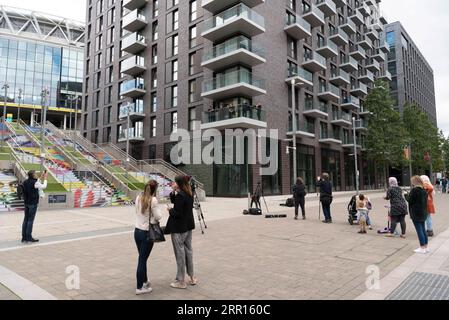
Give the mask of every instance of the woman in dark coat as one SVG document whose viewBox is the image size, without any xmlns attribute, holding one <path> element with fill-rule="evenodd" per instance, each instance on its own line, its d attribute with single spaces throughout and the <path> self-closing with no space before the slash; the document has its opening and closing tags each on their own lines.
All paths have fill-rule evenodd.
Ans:
<svg viewBox="0 0 449 320">
<path fill-rule="evenodd" d="M 410 194 L 406 194 L 406 199 L 409 203 L 410 216 L 415 226 L 418 236 L 420 244 L 420 248 L 416 249 L 415 253 L 423 254 L 427 254 L 429 252 L 428 247 L 428 237 L 426 231 L 425 223 L 427 219 L 428 215 L 427 210 L 427 200 L 428 196 L 426 191 L 424 187 L 424 184 L 420 176 L 415 176 L 411 179 L 412 189 Z"/>
<path fill-rule="evenodd" d="M 183 176 L 179 176 L 175 178 L 175 183 L 173 187 L 173 191 L 170 195 L 171 201 L 175 206 L 169 210 L 170 214 L 165 231 L 166 234 L 171 234 L 172 241 L 177 265 L 177 273 L 176 280 L 170 286 L 177 289 L 186 289 L 187 283 L 185 280 L 186 271 L 190 278 L 187 284 L 196 285 L 197 281 L 194 275 L 192 240 L 192 231 L 195 227 L 193 212 L 193 195 L 189 181 L 189 177 Z"/>
<path fill-rule="evenodd" d="M 390 214 L 391 222 L 390 231 L 387 237 L 393 237 L 398 223 L 400 223 L 401 227 L 401 238 L 405 238 L 406 232 L 406 222 L 405 218 L 408 212 L 407 204 L 403 195 L 403 190 L 399 187 L 397 179 L 392 176 L 389 180 L 389 188 L 385 199 L 390 201 Z"/>
<path fill-rule="evenodd" d="M 305 201 L 306 191 L 303 179 L 300 177 L 298 177 L 296 183 L 293 187 L 293 195 L 295 206 L 295 220 L 298 220 L 299 211 L 299 207 L 301 207 L 303 221 L 304 220 L 306 219 L 305 206 Z"/>
</svg>

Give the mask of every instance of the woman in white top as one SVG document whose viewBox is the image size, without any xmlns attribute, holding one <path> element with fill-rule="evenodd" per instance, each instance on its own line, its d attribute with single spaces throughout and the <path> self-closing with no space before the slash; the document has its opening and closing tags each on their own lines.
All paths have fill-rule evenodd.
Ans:
<svg viewBox="0 0 449 320">
<path fill-rule="evenodd" d="M 152 250 L 154 243 L 148 239 L 149 224 L 157 224 L 162 218 L 162 214 L 156 196 L 158 185 L 157 181 L 151 180 L 146 185 L 143 193 L 137 197 L 135 214 L 136 222 L 134 236 L 139 255 L 136 275 L 137 281 L 137 285 L 136 294 L 138 295 L 152 292 L 151 284 L 148 280 L 147 271 L 147 262 Z"/>
</svg>

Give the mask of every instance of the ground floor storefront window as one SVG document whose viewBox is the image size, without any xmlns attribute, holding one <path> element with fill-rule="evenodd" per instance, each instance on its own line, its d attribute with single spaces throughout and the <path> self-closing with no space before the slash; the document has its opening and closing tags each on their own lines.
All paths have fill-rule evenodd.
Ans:
<svg viewBox="0 0 449 320">
<path fill-rule="evenodd" d="M 328 173 L 330 177 L 330 181 L 333 183 L 334 191 L 341 191 L 341 165 L 340 152 L 328 149 L 321 149 L 322 159 L 322 172 Z"/>
</svg>

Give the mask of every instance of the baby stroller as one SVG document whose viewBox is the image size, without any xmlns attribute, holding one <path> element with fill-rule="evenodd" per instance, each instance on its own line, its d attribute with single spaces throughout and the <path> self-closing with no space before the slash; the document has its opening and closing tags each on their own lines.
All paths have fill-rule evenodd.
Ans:
<svg viewBox="0 0 449 320">
<path fill-rule="evenodd" d="M 347 208 L 348 212 L 348 221 L 350 225 L 352 225 L 358 221 L 358 217 L 356 205 L 357 199 L 357 195 L 354 195 L 351 199 L 349 203 Z"/>
</svg>

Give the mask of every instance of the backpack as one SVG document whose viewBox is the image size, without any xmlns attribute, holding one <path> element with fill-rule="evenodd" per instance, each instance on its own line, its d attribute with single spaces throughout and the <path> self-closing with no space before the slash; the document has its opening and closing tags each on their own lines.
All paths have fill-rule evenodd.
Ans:
<svg viewBox="0 0 449 320">
<path fill-rule="evenodd" d="M 16 190 L 17 196 L 19 200 L 22 200 L 24 195 L 24 187 L 22 183 L 19 183 Z"/>
</svg>

